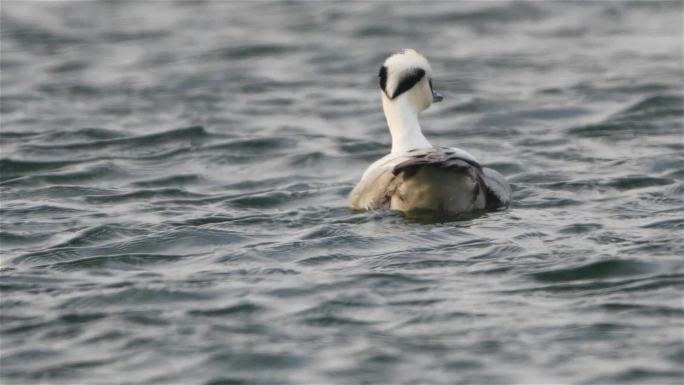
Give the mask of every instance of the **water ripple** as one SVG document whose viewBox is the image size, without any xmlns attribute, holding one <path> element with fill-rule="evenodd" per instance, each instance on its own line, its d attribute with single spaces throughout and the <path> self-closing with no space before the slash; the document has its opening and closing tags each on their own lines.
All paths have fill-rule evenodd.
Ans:
<svg viewBox="0 0 684 385">
<path fill-rule="evenodd" d="M 18 383 L 264 384 L 271 383 L 681 383 L 684 271 L 684 194 L 681 2 L 394 2 L 272 2 L 255 5 L 247 2 L 9 2 L 3 2 L 0 26 L 2 80 L 0 146 L 0 383 Z M 346 199 L 364 169 L 391 149 L 377 88 L 377 69 L 388 54 L 410 43 L 432 60 L 434 87 L 447 95 L 420 117 L 425 134 L 436 145 L 462 147 L 511 180 L 514 200 L 510 209 L 462 216 L 406 215 L 384 211 L 365 213 L 348 210 Z"/>
</svg>

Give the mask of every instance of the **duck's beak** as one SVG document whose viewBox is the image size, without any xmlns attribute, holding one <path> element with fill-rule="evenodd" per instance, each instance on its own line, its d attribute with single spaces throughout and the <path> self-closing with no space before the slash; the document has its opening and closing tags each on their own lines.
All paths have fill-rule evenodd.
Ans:
<svg viewBox="0 0 684 385">
<path fill-rule="evenodd" d="M 443 95 L 439 93 L 432 90 L 433 103 L 436 103 L 441 101 L 444 99 Z"/>
</svg>

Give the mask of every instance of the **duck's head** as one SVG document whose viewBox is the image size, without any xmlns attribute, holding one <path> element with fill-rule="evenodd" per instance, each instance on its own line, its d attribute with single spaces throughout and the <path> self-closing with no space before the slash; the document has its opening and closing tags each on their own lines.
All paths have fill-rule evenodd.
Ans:
<svg viewBox="0 0 684 385">
<path fill-rule="evenodd" d="M 432 89 L 432 69 L 428 61 L 424 56 L 412 49 L 406 49 L 398 53 L 392 55 L 386 59 L 379 73 L 379 83 L 386 101 L 393 102 L 403 99 L 418 112 L 425 110 L 433 103 L 441 101 L 443 97 Z"/>
</svg>

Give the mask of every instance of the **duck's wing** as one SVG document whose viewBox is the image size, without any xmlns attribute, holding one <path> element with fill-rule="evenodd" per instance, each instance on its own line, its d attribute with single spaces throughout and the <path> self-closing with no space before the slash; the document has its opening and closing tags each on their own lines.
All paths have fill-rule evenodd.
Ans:
<svg viewBox="0 0 684 385">
<path fill-rule="evenodd" d="M 472 165 L 478 165 L 480 181 L 486 193 L 486 209 L 493 209 L 501 207 L 507 207 L 510 205 L 512 192 L 509 184 L 505 177 L 496 170 L 482 166 L 476 158 L 465 150 L 458 148 L 452 147 L 444 150 L 451 152 L 452 156 L 462 159 Z"/>
<path fill-rule="evenodd" d="M 483 167 L 482 170 L 482 180 L 486 188 L 487 196 L 487 209 L 494 209 L 500 207 L 507 207 L 510 205 L 512 192 L 510 186 L 505 177 L 494 169 Z"/>
<path fill-rule="evenodd" d="M 404 210 L 398 207 L 428 207 L 443 210 L 471 210 L 507 206 L 510 201 L 510 188 L 504 177 L 494 170 L 482 167 L 472 155 L 460 148 L 434 148 L 413 150 L 397 156 L 388 156 L 371 165 L 350 195 L 350 204 L 353 209 L 368 210 L 387 208 Z"/>
<path fill-rule="evenodd" d="M 373 210 L 385 208 L 389 208 L 389 201 L 394 189 L 393 184 L 396 178 L 392 173 L 392 168 L 396 161 L 404 158 L 400 157 L 390 157 L 389 155 L 372 164 L 365 172 L 359 182 L 352 191 L 349 196 L 349 203 L 352 209 L 359 210 Z"/>
<path fill-rule="evenodd" d="M 426 210 L 440 212 L 463 213 L 486 208 L 486 188 L 483 181 L 481 167 L 472 156 L 464 152 L 455 151 L 450 148 L 435 148 L 430 151 L 414 155 L 409 158 L 395 165 L 392 171 L 398 180 L 396 191 L 392 196 L 390 205 L 392 209 L 403 211 Z"/>
<path fill-rule="evenodd" d="M 399 161 L 394 162 L 392 171 L 394 175 L 398 175 L 402 172 L 406 172 L 409 176 L 415 173 L 420 167 L 428 166 L 446 170 L 451 169 L 455 171 L 464 171 L 469 168 L 481 169 L 480 165 L 474 157 L 465 151 L 457 148 L 438 147 L 434 148 L 408 151 Z"/>
<path fill-rule="evenodd" d="M 349 195 L 349 203 L 352 209 L 359 210 L 367 210 L 386 209 L 390 208 L 390 203 L 391 197 L 395 191 L 398 180 L 393 172 L 394 166 L 411 158 L 429 153 L 433 149 L 422 149 L 418 150 L 414 150 L 401 154 L 389 154 L 371 164 L 364 173 L 361 179 Z"/>
<path fill-rule="evenodd" d="M 448 148 L 429 148 L 425 149 L 415 149 L 399 155 L 393 154 L 388 155 L 373 163 L 365 172 L 361 180 L 352 191 L 349 197 L 349 201 L 351 208 L 359 210 L 372 210 L 384 208 L 390 208 L 392 199 L 397 189 L 407 178 L 411 178 L 418 169 L 426 165 L 430 165 L 437 168 L 454 170 L 459 167 L 464 170 L 469 167 L 471 162 L 476 168 L 480 167 L 474 157 L 463 150 Z"/>
</svg>

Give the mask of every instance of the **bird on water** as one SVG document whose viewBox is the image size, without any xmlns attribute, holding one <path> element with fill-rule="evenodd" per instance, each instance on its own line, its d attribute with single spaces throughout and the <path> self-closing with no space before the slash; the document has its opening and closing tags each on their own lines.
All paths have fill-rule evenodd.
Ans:
<svg viewBox="0 0 684 385">
<path fill-rule="evenodd" d="M 475 157 L 463 149 L 452 147 L 434 147 L 423 135 L 418 119 L 419 113 L 444 98 L 432 87 L 432 69 L 426 58 L 415 50 L 406 49 L 387 58 L 379 72 L 379 80 L 383 108 L 392 139 L 391 152 L 369 166 L 349 196 L 350 207 L 357 210 L 389 209 L 404 212 L 432 212 L 446 214 L 456 214 L 509 207 L 511 199 L 511 189 L 509 184 L 499 172 L 483 166 Z"/>
</svg>

